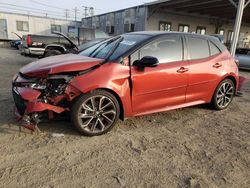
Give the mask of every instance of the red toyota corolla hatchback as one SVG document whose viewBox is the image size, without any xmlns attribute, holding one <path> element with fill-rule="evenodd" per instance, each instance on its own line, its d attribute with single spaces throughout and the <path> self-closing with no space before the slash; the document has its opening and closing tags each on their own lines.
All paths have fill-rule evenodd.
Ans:
<svg viewBox="0 0 250 188">
<path fill-rule="evenodd" d="M 13 96 L 17 108 L 16 114 L 24 127 L 31 129 L 37 128 L 37 124 L 44 119 L 51 119 L 58 114 L 70 112 L 73 125 L 83 134 L 89 136 L 101 135 L 109 131 L 116 123 L 118 119 L 143 115 L 196 105 L 206 103 L 211 103 L 218 110 L 226 109 L 232 101 L 238 85 L 238 69 L 234 59 L 225 47 L 216 38 L 186 33 L 146 32 L 137 32 L 123 35 L 106 40 L 89 48 L 77 55 L 61 55 L 40 60 L 23 67 L 13 80 Z"/>
</svg>

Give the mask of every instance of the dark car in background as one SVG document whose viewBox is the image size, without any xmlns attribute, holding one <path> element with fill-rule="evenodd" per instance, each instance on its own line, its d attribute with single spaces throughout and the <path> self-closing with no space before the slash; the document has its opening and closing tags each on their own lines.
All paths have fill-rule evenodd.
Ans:
<svg viewBox="0 0 250 188">
<path fill-rule="evenodd" d="M 14 40 L 10 41 L 10 46 L 17 49 L 21 49 L 20 48 L 22 45 L 22 37 L 16 33 L 12 32 L 12 33 L 18 37 L 19 39 Z"/>
<path fill-rule="evenodd" d="M 70 46 L 71 44 L 64 38 L 60 36 L 52 36 L 38 35 L 34 35 L 28 34 L 30 35 L 24 35 L 22 38 L 23 48 L 22 46 L 21 53 L 24 55 L 36 55 L 41 56 L 44 54 L 45 48 L 47 45 L 52 44 L 59 45 L 63 44 L 65 46 Z"/>
<path fill-rule="evenodd" d="M 241 69 L 250 70 L 250 49 L 248 48 L 239 48 L 236 51 L 236 53 L 235 57 L 239 62 L 239 68 Z"/>
<path fill-rule="evenodd" d="M 57 55 L 71 53 L 75 53 L 73 54 L 79 53 L 79 51 L 78 46 L 85 43 L 93 40 L 100 39 L 108 38 L 109 36 L 105 33 L 101 31 L 93 29 L 83 28 L 78 28 L 78 36 L 71 38 L 68 37 L 62 33 L 58 32 L 53 32 L 54 36 L 34 35 L 24 35 L 22 39 L 23 45 L 21 52 L 24 55 L 36 55 L 42 57 L 47 57 Z"/>
<path fill-rule="evenodd" d="M 22 40 L 13 40 L 10 42 L 10 46 L 14 48 L 19 49 L 20 45 L 22 45 Z"/>
</svg>

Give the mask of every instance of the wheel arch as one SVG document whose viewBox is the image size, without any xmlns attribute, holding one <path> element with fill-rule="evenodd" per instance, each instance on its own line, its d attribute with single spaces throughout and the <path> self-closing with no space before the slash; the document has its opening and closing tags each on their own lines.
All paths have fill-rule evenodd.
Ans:
<svg viewBox="0 0 250 188">
<path fill-rule="evenodd" d="M 104 90 L 112 94 L 113 95 L 114 95 L 118 102 L 120 107 L 120 117 L 119 117 L 123 122 L 124 118 L 124 109 L 122 101 L 120 97 L 114 90 L 107 88 L 99 88 L 94 90 Z"/>
<path fill-rule="evenodd" d="M 235 92 L 237 92 L 238 83 L 235 77 L 231 75 L 227 75 L 226 78 L 225 76 L 223 80 L 228 79 L 230 79 L 234 84 L 235 88 Z"/>
<path fill-rule="evenodd" d="M 50 46 L 46 46 L 45 52 L 47 50 L 53 51 L 51 50 L 57 50 L 61 52 L 62 53 L 64 53 L 66 50 L 64 46 L 58 45 L 48 45 Z"/>
<path fill-rule="evenodd" d="M 234 84 L 236 89 L 235 88 L 235 92 L 237 92 L 238 82 L 235 76 L 233 75 L 227 74 L 229 75 L 225 75 L 222 79 L 218 81 L 214 89 L 213 90 L 212 96 L 210 97 L 209 97 L 208 101 L 210 101 L 211 102 L 213 98 L 214 94 L 216 90 L 216 89 L 220 83 L 226 79 L 230 79 Z"/>
</svg>

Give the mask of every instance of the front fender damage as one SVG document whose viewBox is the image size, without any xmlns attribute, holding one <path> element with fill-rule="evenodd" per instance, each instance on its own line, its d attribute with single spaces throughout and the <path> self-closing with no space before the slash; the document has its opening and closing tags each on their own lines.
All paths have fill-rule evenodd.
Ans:
<svg viewBox="0 0 250 188">
<path fill-rule="evenodd" d="M 53 96 L 48 96 L 44 97 L 41 91 L 34 89 L 23 87 L 17 88 L 13 88 L 14 98 L 16 104 L 15 115 L 18 121 L 22 127 L 29 129 L 33 131 L 39 131 L 39 129 L 37 125 L 41 122 L 43 117 L 46 116 L 46 118 L 50 120 L 54 118 L 54 114 L 60 114 L 64 112 L 69 111 L 69 107 L 61 104 L 63 103 L 61 102 L 65 103 L 69 102 L 73 100 L 78 96 L 82 93 L 81 92 L 69 83 L 62 94 Z M 24 105 L 25 105 L 25 109 L 22 110 L 18 109 L 17 104 L 21 102 L 19 101 L 22 100 Z M 19 97 L 19 99 L 16 98 Z"/>
</svg>

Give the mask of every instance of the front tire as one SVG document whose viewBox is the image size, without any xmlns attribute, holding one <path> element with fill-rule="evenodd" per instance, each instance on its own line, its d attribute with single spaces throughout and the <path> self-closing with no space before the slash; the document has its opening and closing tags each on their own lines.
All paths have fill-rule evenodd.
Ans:
<svg viewBox="0 0 250 188">
<path fill-rule="evenodd" d="M 83 135 L 88 136 L 96 136 L 104 134 L 110 131 L 115 125 L 119 117 L 120 113 L 120 107 L 118 102 L 115 96 L 108 92 L 104 90 L 96 90 L 89 93 L 85 94 L 81 96 L 76 100 L 72 106 L 71 113 L 71 119 L 74 125 Z"/>
<path fill-rule="evenodd" d="M 226 79 L 222 81 L 217 87 L 213 97 L 212 102 L 213 107 L 217 110 L 223 110 L 227 108 L 229 106 L 233 99 L 235 95 L 236 88 L 235 85 L 232 80 L 228 79 Z"/>
</svg>

